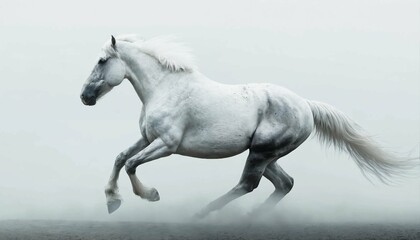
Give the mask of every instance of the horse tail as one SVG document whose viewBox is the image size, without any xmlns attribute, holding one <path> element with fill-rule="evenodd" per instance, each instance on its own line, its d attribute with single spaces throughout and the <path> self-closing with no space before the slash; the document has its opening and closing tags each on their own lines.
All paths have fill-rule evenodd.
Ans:
<svg viewBox="0 0 420 240">
<path fill-rule="evenodd" d="M 355 123 L 351 120 L 342 112 L 327 104 L 313 101 L 308 101 L 310 107 L 312 111 L 316 133 L 320 141 L 328 146 L 332 145 L 340 150 L 347 152 L 353 158 L 365 177 L 369 177 L 365 173 L 376 176 L 380 180 L 385 183 L 391 183 L 392 177 L 405 177 L 410 175 L 410 171 L 414 170 L 419 164 L 418 158 L 406 158 L 398 157 L 385 151 L 381 148 Z"/>
</svg>

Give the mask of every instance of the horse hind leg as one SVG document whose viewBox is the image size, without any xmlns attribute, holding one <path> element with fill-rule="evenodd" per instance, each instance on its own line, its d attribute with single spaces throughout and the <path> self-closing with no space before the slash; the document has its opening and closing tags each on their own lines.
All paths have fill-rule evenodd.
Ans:
<svg viewBox="0 0 420 240">
<path fill-rule="evenodd" d="M 276 136 L 271 135 L 271 138 L 264 138 L 262 140 L 271 139 L 267 145 L 265 140 L 258 145 L 256 145 L 260 151 L 264 149 L 270 149 L 275 154 L 264 170 L 263 174 L 268 180 L 272 182 L 275 187 L 275 190 L 263 204 L 259 207 L 251 211 L 250 215 L 259 215 L 274 207 L 288 192 L 292 189 L 294 182 L 293 178 L 288 175 L 276 162 L 280 158 L 285 156 L 297 148 L 302 143 L 306 140 L 310 133 L 306 133 L 299 135 L 297 135 L 287 129 L 283 129 L 283 131 L 278 131 Z"/>
<path fill-rule="evenodd" d="M 226 205 L 230 202 L 252 191 L 259 186 L 258 185 L 267 165 L 270 161 L 266 154 L 255 152 L 251 150 L 246 162 L 242 175 L 239 182 L 235 187 L 225 194 L 220 197 L 209 204 L 203 209 L 195 215 L 195 217 L 202 218 L 206 216 L 210 213 L 216 210 L 220 209 Z"/>
<path fill-rule="evenodd" d="M 294 179 L 285 172 L 276 162 L 271 162 L 267 167 L 264 173 L 264 175 L 268 180 L 272 182 L 275 187 L 275 190 L 266 201 L 265 204 L 272 204 L 272 206 L 276 205 L 284 196 L 290 192 L 294 185 Z"/>
<path fill-rule="evenodd" d="M 310 132 L 299 138 L 292 132 L 288 132 L 288 128 L 283 126 L 277 127 L 277 132 L 272 124 L 262 122 L 255 132 L 251 143 L 250 152 L 247 160 L 239 183 L 230 191 L 209 204 L 201 211 L 195 217 L 204 217 L 213 211 L 220 209 L 231 201 L 241 196 L 254 190 L 258 185 L 262 176 L 265 172 L 267 166 L 281 157 L 286 155 L 295 149 L 309 136 Z M 272 196 L 270 202 L 279 199 L 277 195 L 281 196 L 279 190 L 276 194 Z M 275 171 L 278 169 L 270 167 Z M 268 175 L 273 176 L 275 175 L 268 173 Z M 280 186 L 279 184 L 279 189 L 283 189 Z M 276 178 L 272 177 L 273 181 Z"/>
<path fill-rule="evenodd" d="M 268 197 L 264 203 L 250 213 L 252 215 L 256 215 L 264 212 L 275 207 L 277 203 L 283 199 L 285 195 L 289 193 L 293 187 L 294 183 L 293 178 L 288 175 L 274 160 L 273 162 L 268 165 L 265 170 L 263 175 L 275 186 L 274 192 Z"/>
</svg>

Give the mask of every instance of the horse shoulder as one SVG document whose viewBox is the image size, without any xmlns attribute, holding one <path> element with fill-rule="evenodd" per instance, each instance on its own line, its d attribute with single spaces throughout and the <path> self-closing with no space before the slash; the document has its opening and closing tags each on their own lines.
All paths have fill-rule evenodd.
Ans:
<svg viewBox="0 0 420 240">
<path fill-rule="evenodd" d="M 160 137 L 163 141 L 169 145 L 175 145 L 181 140 L 183 128 L 183 119 L 182 121 L 183 114 L 180 114 L 180 110 L 174 110 L 175 106 L 168 101 L 164 101 L 161 103 L 149 104 L 143 112 L 140 121 L 140 127 L 143 134 L 150 142 Z"/>
</svg>

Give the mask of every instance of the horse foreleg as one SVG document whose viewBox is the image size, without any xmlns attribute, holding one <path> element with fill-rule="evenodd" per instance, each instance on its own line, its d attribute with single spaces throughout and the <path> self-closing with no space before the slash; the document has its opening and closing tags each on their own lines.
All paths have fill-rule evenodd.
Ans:
<svg viewBox="0 0 420 240">
<path fill-rule="evenodd" d="M 160 197 L 157 190 L 154 188 L 149 188 L 143 185 L 137 177 L 135 173 L 138 165 L 160 158 L 170 155 L 175 152 L 175 148 L 173 146 L 169 146 L 159 138 L 155 140 L 148 146 L 139 153 L 127 161 L 125 164 L 126 171 L 129 176 L 133 189 L 134 194 L 139 196 L 150 201 L 159 201 Z"/>
<path fill-rule="evenodd" d="M 258 185 L 268 163 L 269 158 L 260 153 L 251 151 L 247 159 L 242 175 L 238 184 L 232 189 L 228 192 L 212 202 L 199 212 L 195 216 L 199 218 L 203 218 L 213 211 L 217 210 L 223 207 L 227 204 L 235 199 L 240 197 L 254 190 Z"/>
<path fill-rule="evenodd" d="M 148 144 L 147 139 L 146 141 L 143 137 L 133 145 L 124 151 L 119 154 L 116 159 L 107 185 L 105 189 L 105 193 L 107 201 L 108 212 L 111 213 L 118 209 L 121 204 L 121 198 L 118 193 L 118 187 L 117 182 L 119 177 L 119 173 L 121 169 L 129 158 L 133 156 L 145 148 Z"/>
</svg>

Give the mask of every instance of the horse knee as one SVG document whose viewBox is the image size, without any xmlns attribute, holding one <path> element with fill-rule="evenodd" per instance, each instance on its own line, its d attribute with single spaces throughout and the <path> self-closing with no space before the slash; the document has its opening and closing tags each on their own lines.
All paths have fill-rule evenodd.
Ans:
<svg viewBox="0 0 420 240">
<path fill-rule="evenodd" d="M 127 157 L 124 153 L 120 153 L 116 158 L 115 163 L 114 161 L 114 166 L 118 168 L 122 168 L 124 165 L 127 159 Z"/>
</svg>

